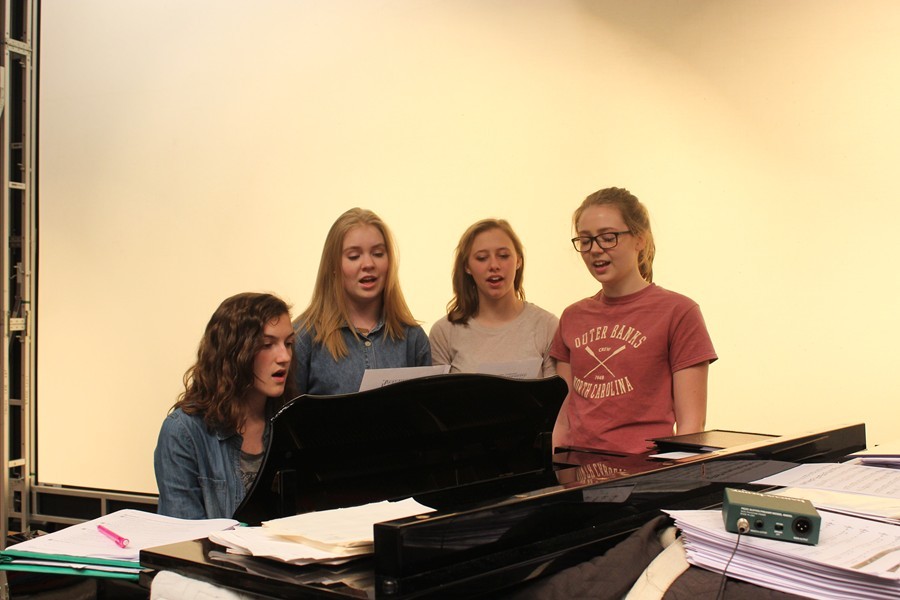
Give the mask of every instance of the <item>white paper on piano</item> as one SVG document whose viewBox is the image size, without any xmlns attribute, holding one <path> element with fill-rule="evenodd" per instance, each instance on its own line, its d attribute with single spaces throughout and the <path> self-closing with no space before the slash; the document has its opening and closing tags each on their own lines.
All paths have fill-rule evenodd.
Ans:
<svg viewBox="0 0 900 600">
<path fill-rule="evenodd" d="M 697 456 L 701 453 L 690 452 L 672 451 L 673 452 L 668 452 L 653 454 L 649 455 L 649 458 L 665 460 L 677 460 Z"/>
<path fill-rule="evenodd" d="M 487 363 L 482 363 L 478 364 L 477 369 L 478 373 L 501 376 L 518 379 L 535 379 L 540 377 L 543 360 L 539 357 L 507 362 Z"/>
<path fill-rule="evenodd" d="M 434 511 L 410 498 L 396 502 L 382 501 L 361 506 L 305 513 L 264 522 L 262 526 L 274 534 L 322 549 L 350 548 L 374 544 L 374 524 L 426 513 Z"/>
<path fill-rule="evenodd" d="M 325 550 L 284 538 L 275 534 L 265 527 L 240 527 L 233 529 L 209 534 L 210 541 L 227 547 L 229 552 L 267 558 L 293 564 L 309 564 L 313 563 L 340 564 L 354 557 L 373 553 L 373 546 L 362 546 L 349 549 L 338 548 L 331 550 Z"/>
<path fill-rule="evenodd" d="M 757 484 L 820 489 L 890 497 L 895 498 L 900 497 L 900 470 L 857 465 L 830 463 L 800 464 L 789 470 L 754 481 Z"/>
<path fill-rule="evenodd" d="M 35 553 L 66 556 L 138 561 L 140 549 L 206 537 L 210 532 L 234 527 L 239 523 L 232 519 L 191 520 L 165 516 L 133 509 L 123 509 L 96 519 L 67 527 L 56 532 L 34 538 L 9 547 L 6 549 Z M 121 549 L 96 529 L 101 524 L 129 540 L 127 547 Z"/>
<path fill-rule="evenodd" d="M 809 500 L 817 509 L 873 519 L 900 525 L 900 498 L 809 488 L 799 488 L 792 487 L 779 489 L 773 493 L 782 496 Z"/>
<path fill-rule="evenodd" d="M 449 372 L 449 365 L 436 365 L 432 366 L 410 367 L 377 369 L 365 369 L 359 389 L 360 392 L 378 388 L 395 383 L 426 376 L 445 374 Z"/>
</svg>

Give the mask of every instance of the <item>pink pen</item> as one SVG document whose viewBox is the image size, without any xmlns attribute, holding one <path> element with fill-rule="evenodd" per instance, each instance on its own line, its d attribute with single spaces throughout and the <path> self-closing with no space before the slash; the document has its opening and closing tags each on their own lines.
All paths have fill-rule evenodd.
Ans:
<svg viewBox="0 0 900 600">
<path fill-rule="evenodd" d="M 97 528 L 99 532 L 110 539 L 115 543 L 121 548 L 125 548 L 129 544 L 129 540 L 117 534 L 103 525 L 98 525 Z"/>
</svg>

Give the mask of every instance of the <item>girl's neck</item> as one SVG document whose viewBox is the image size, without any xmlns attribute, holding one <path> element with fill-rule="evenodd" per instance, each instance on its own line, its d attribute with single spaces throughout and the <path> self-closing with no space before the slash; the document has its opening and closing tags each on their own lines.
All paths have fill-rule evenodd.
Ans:
<svg viewBox="0 0 900 600">
<path fill-rule="evenodd" d="M 486 298 L 480 295 L 478 311 L 474 318 L 480 325 L 491 326 L 497 326 L 505 324 L 512 321 L 519 316 L 524 309 L 525 304 L 523 300 L 519 299 L 513 291 L 500 298 L 496 299 Z"/>
<path fill-rule="evenodd" d="M 267 397 L 263 394 L 255 389 L 251 389 L 248 394 L 243 403 L 244 407 L 244 420 L 254 420 L 265 419 Z"/>
<path fill-rule="evenodd" d="M 348 315 L 350 320 L 350 324 L 355 328 L 367 332 L 375 328 L 382 314 L 382 302 L 380 301 L 363 304 L 354 304 L 352 303 L 348 305 Z"/>
<path fill-rule="evenodd" d="M 265 406 L 266 398 L 260 394 L 255 394 L 253 398 L 248 398 L 245 408 L 244 417 L 238 429 L 238 432 L 242 439 L 241 451 L 255 455 L 264 451 L 265 414 Z"/>
<path fill-rule="evenodd" d="M 632 278 L 626 281 L 620 282 L 614 285 L 604 284 L 601 290 L 604 296 L 612 298 L 626 296 L 641 291 L 651 284 L 640 276 L 636 279 Z"/>
</svg>

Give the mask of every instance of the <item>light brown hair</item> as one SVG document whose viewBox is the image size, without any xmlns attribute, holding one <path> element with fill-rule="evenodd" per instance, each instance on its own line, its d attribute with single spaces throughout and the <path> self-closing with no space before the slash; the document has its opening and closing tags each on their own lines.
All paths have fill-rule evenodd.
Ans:
<svg viewBox="0 0 900 600">
<path fill-rule="evenodd" d="M 655 245 L 651 228 L 648 209 L 635 196 L 626 189 L 622 188 L 610 187 L 595 192 L 586 197 L 573 216 L 573 227 L 577 233 L 578 229 L 578 222 L 586 209 L 593 206 L 609 205 L 617 207 L 621 213 L 626 226 L 632 235 L 643 238 L 645 244 L 643 249 L 639 252 L 638 261 L 640 274 L 648 283 L 652 283 L 652 266 L 655 255 Z"/>
<path fill-rule="evenodd" d="M 466 324 L 470 318 L 474 317 L 478 314 L 479 304 L 479 299 L 477 287 L 473 278 L 466 270 L 467 263 L 470 257 L 475 238 L 482 233 L 496 229 L 500 230 L 510 238 L 519 261 L 519 267 L 516 271 L 514 279 L 514 290 L 517 298 L 524 301 L 525 295 L 523 284 L 524 274 L 524 249 L 520 240 L 508 222 L 502 219 L 483 219 L 470 226 L 463 234 L 455 250 L 452 276 L 453 296 L 447 306 L 448 318 L 451 323 L 460 324 Z"/>
</svg>

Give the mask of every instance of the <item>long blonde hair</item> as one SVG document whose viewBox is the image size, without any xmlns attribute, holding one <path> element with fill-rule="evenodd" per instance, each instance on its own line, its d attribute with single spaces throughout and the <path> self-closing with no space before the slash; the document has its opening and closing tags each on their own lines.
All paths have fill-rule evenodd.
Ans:
<svg viewBox="0 0 900 600">
<path fill-rule="evenodd" d="M 655 245 L 650 225 L 649 212 L 639 199 L 626 189 L 622 188 L 610 187 L 595 192 L 586 197 L 573 216 L 573 225 L 576 233 L 578 229 L 578 223 L 585 210 L 592 206 L 611 205 L 617 207 L 621 213 L 626 226 L 633 235 L 644 239 L 645 247 L 639 252 L 638 259 L 639 273 L 648 283 L 652 283 L 652 266 L 655 255 Z"/>
<path fill-rule="evenodd" d="M 313 342 L 324 345 L 336 360 L 347 357 L 348 350 L 341 333 L 343 327 L 350 324 L 349 310 L 343 285 L 341 265 L 344 239 L 348 232 L 355 227 L 371 225 L 378 229 L 384 239 L 388 262 L 382 301 L 382 314 L 386 334 L 392 339 L 404 339 L 405 327 L 417 325 L 402 293 L 399 282 L 396 246 L 387 225 L 372 211 L 359 208 L 352 208 L 341 215 L 334 223 L 327 234 L 321 257 L 311 302 L 304 312 L 295 320 L 295 326 L 301 326 L 314 335 Z M 350 327 L 356 336 L 355 328 Z"/>
</svg>

